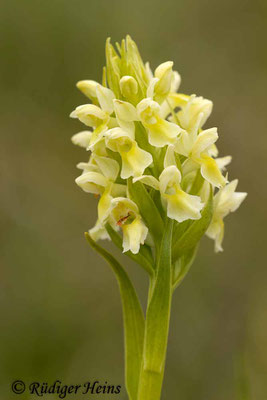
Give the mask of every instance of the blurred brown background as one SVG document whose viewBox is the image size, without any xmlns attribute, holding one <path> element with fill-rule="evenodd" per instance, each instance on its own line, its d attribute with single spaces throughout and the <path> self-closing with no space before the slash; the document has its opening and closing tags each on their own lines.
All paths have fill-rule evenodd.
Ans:
<svg viewBox="0 0 267 400">
<path fill-rule="evenodd" d="M 199 1 L 195 0 L 133 1 L 2 0 L 0 7 L 1 100 L 1 180 L 0 371 L 0 400 L 35 398 L 27 395 L 17 396 L 10 392 L 10 383 L 16 379 L 23 379 L 27 383 L 36 380 L 53 383 L 56 378 L 70 384 L 95 379 L 123 385 L 123 344 L 121 306 L 117 285 L 110 269 L 88 246 L 82 233 L 93 225 L 96 217 L 96 200 L 76 187 L 74 180 L 78 173 L 76 162 L 87 160 L 87 153 L 71 144 L 70 137 L 83 128 L 81 124 L 68 118 L 70 111 L 87 100 L 75 89 L 75 82 L 81 79 L 100 80 L 104 57 L 104 45 L 107 35 L 118 41 L 128 33 L 136 40 L 145 61 L 149 60 L 153 68 L 170 58 L 182 76 L 182 92 L 202 95 L 214 101 L 214 112 L 207 126 L 218 126 L 220 135 L 219 146 L 221 155 L 233 154 L 233 161 L 230 167 L 230 178 L 239 178 L 239 191 L 249 191 L 249 196 L 238 212 L 227 218 L 223 253 L 215 256 L 212 242 L 204 238 L 199 256 L 187 278 L 174 297 L 163 399 L 210 400 L 263 400 L 267 398 L 267 330 L 266 205 L 267 190 L 266 183 L 266 111 L 267 67 L 266 41 L 267 4 L 265 0 Z M 143 300 L 148 280 L 143 272 L 122 256 Z M 124 391 L 118 398 L 127 399 Z"/>
</svg>

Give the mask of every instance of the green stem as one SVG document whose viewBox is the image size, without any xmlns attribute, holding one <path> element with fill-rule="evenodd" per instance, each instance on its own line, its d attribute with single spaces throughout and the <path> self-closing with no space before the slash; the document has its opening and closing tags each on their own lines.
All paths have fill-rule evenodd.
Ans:
<svg viewBox="0 0 267 400">
<path fill-rule="evenodd" d="M 156 400 L 160 399 L 161 392 L 164 374 L 164 365 L 161 372 L 162 373 L 151 371 L 144 369 L 144 359 L 142 362 L 139 383 L 138 400 Z M 148 296 L 148 305 L 150 301 L 152 296 L 155 283 L 155 278 L 150 278 L 150 282 Z"/>
<path fill-rule="evenodd" d="M 144 359 L 142 362 L 140 376 L 139 381 L 138 400 L 160 400 L 164 375 L 165 365 L 165 361 L 164 361 L 161 372 L 157 372 L 145 369 L 144 366 Z M 165 352 L 165 359 L 166 357 L 167 347 L 166 345 Z"/>
<path fill-rule="evenodd" d="M 147 315 L 146 316 L 144 346 L 142 362 L 139 383 L 138 396 L 138 400 L 160 400 L 165 364 L 169 326 L 172 293 L 171 270 L 171 250 L 172 228 L 173 224 L 171 220 L 167 219 L 159 253 L 156 277 L 150 280 L 150 285 L 148 299 Z"/>
<path fill-rule="evenodd" d="M 138 400 L 159 400 L 160 398 L 163 379 L 163 373 L 159 373 L 151 371 L 142 370 L 139 383 L 139 389 Z"/>
</svg>

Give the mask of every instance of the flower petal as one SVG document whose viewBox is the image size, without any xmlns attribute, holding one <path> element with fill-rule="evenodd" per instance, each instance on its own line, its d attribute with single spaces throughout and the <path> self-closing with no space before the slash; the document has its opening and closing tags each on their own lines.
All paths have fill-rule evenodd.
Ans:
<svg viewBox="0 0 267 400">
<path fill-rule="evenodd" d="M 127 198 L 120 197 L 118 198 L 114 198 L 111 203 L 111 212 L 113 217 L 117 224 L 122 227 L 123 237 L 123 251 L 125 252 L 130 250 L 135 254 L 139 253 L 140 244 L 143 244 L 146 237 L 148 233 L 148 230 L 141 218 L 137 205 L 131 200 Z"/>
<path fill-rule="evenodd" d="M 106 113 L 97 106 L 93 104 L 86 104 L 84 105 L 78 106 L 70 115 L 71 118 L 77 118 L 86 125 L 92 127 L 97 127 L 103 124 L 108 122 L 109 118 L 108 114 Z"/>
<path fill-rule="evenodd" d="M 118 119 L 129 122 L 137 121 L 139 119 L 135 108 L 131 103 L 124 101 L 115 99 L 114 102 L 114 106 L 116 115 Z"/>
<path fill-rule="evenodd" d="M 192 129 L 196 122 L 200 113 L 203 113 L 200 125 L 200 129 L 203 126 L 210 115 L 212 111 L 213 103 L 209 100 L 205 99 L 202 97 L 197 97 L 194 95 L 192 95 L 186 105 L 182 109 L 182 110 L 178 112 L 178 117 L 182 127 L 187 130 Z"/>
<path fill-rule="evenodd" d="M 218 137 L 217 128 L 212 128 L 205 130 L 198 134 L 192 150 L 192 157 L 199 157 L 202 152 L 209 150 L 210 147 L 217 141 Z"/>
<path fill-rule="evenodd" d="M 137 254 L 140 250 L 140 246 L 142 243 L 143 245 L 148 233 L 148 229 L 140 218 L 135 218 L 133 222 L 129 224 L 126 224 L 122 226 L 123 236 L 123 252 L 126 252 L 130 250 L 133 254 Z"/>
<path fill-rule="evenodd" d="M 173 92 L 177 92 L 181 83 L 181 78 L 180 74 L 176 71 L 173 71 L 173 73 L 172 78 L 170 91 Z"/>
<path fill-rule="evenodd" d="M 165 193 L 168 187 L 179 184 L 181 181 L 181 174 L 179 170 L 176 166 L 172 165 L 164 169 L 159 178 L 160 186 L 160 191 L 163 193 Z"/>
<path fill-rule="evenodd" d="M 115 181 L 119 173 L 119 169 L 120 169 L 119 165 L 117 161 L 107 157 L 104 157 L 98 156 L 94 154 L 93 157 L 99 168 L 103 174 L 106 178 L 112 181 Z"/>
<path fill-rule="evenodd" d="M 86 148 L 89 146 L 92 134 L 92 131 L 82 131 L 72 136 L 71 140 L 73 144 L 77 145 L 81 147 Z"/>
<path fill-rule="evenodd" d="M 94 241 L 102 240 L 106 240 L 106 239 L 110 240 L 110 238 L 104 226 L 98 220 L 95 225 L 94 227 L 89 230 L 89 234 Z"/>
<path fill-rule="evenodd" d="M 96 90 L 97 97 L 102 110 L 110 114 L 113 112 L 114 108 L 113 101 L 115 98 L 113 91 L 101 85 L 97 85 Z"/>
<path fill-rule="evenodd" d="M 112 208 L 112 202 L 113 198 L 110 193 L 112 185 L 110 184 L 108 184 L 98 203 L 98 217 L 100 222 L 104 225 L 105 225 L 110 215 Z"/>
<path fill-rule="evenodd" d="M 201 201 L 200 197 L 191 195 L 179 189 L 175 194 L 165 194 L 164 197 L 167 201 L 167 213 L 168 217 L 174 219 L 180 223 L 188 219 L 196 220 L 201 218 L 200 212 L 204 205 Z"/>
<path fill-rule="evenodd" d="M 100 194 L 103 193 L 104 189 L 108 184 L 108 180 L 100 173 L 91 171 L 92 172 L 88 172 L 84 173 L 75 179 L 76 184 L 82 188 L 85 192 L 96 194 Z"/>
<path fill-rule="evenodd" d="M 193 136 L 186 131 L 184 130 L 183 129 L 177 138 L 177 139 L 175 143 L 175 152 L 181 155 L 183 155 L 187 157 L 189 156 L 193 148 L 194 144 L 194 140 Z"/>
<path fill-rule="evenodd" d="M 129 136 L 129 132 L 124 131 L 120 128 L 115 128 L 107 132 L 106 143 L 107 147 L 113 151 L 118 152 L 121 156 L 122 161 L 121 178 L 123 179 L 127 179 L 131 176 L 136 177 L 142 175 L 144 171 L 153 161 L 152 155 L 138 146 L 135 140 L 134 140 Z"/>
<path fill-rule="evenodd" d="M 204 178 L 209 182 L 216 187 L 221 187 L 225 185 L 227 181 L 227 180 L 222 174 L 216 162 L 216 160 L 206 155 L 202 157 L 200 162 L 201 166 L 201 173 Z"/>
<path fill-rule="evenodd" d="M 95 81 L 91 80 L 84 80 L 77 82 L 77 84 L 76 85 L 79 90 L 94 102 L 96 100 L 97 100 L 96 88 L 99 84 Z"/>
<path fill-rule="evenodd" d="M 223 239 L 224 235 L 224 224 L 222 219 L 213 219 L 209 227 L 206 232 L 206 234 L 207 236 L 215 241 L 215 252 L 219 252 L 223 251 L 222 244 Z"/>
<path fill-rule="evenodd" d="M 182 170 L 183 176 L 185 176 L 190 173 L 199 169 L 199 164 L 194 161 L 190 158 L 187 158 L 182 165 Z"/>
<path fill-rule="evenodd" d="M 189 100 L 190 100 L 190 96 L 180 93 L 173 93 L 171 92 L 168 96 L 168 100 L 173 110 L 177 108 L 178 107 L 185 107 Z"/>
<path fill-rule="evenodd" d="M 115 128 L 113 128 L 109 130 L 105 133 L 105 136 L 106 146 L 110 149 L 115 152 L 118 152 L 120 147 L 124 145 L 128 142 L 129 142 L 128 148 L 129 147 L 130 149 L 130 145 L 133 139 L 130 132 L 119 127 Z"/>
<path fill-rule="evenodd" d="M 226 166 L 229 165 L 232 159 L 232 157 L 230 156 L 226 156 L 224 157 L 216 158 L 216 162 L 218 166 L 221 171 L 224 171 Z"/>
<path fill-rule="evenodd" d="M 156 68 L 155 73 L 154 72 L 155 77 L 159 79 L 155 86 L 154 91 L 156 96 L 156 100 L 160 102 L 161 103 L 168 94 L 170 92 L 173 78 L 173 70 L 172 72 L 173 63 L 172 61 L 168 61 L 161 64 Z"/>
<path fill-rule="evenodd" d="M 133 184 L 134 183 L 138 181 L 142 182 L 144 184 L 154 188 L 154 189 L 159 190 L 159 182 L 154 176 L 150 175 L 142 175 L 142 176 L 134 178 L 133 180 Z"/>
<path fill-rule="evenodd" d="M 148 86 L 146 94 L 147 96 L 147 98 L 149 98 L 153 99 L 154 96 L 155 86 L 159 80 L 160 79 L 156 78 L 153 77 L 150 81 Z"/>
<path fill-rule="evenodd" d="M 211 146 L 209 150 L 209 155 L 212 157 L 217 157 L 219 153 L 217 146 L 215 144 L 211 145 Z"/>
<path fill-rule="evenodd" d="M 149 143 L 154 146 L 157 147 L 163 147 L 166 145 L 174 144 L 175 143 L 178 136 L 183 130 L 176 124 L 167 121 L 159 117 L 157 117 L 157 122 L 153 124 L 149 124 L 145 126 L 148 130 L 148 135 Z"/>
<path fill-rule="evenodd" d="M 167 148 L 164 159 L 164 168 L 166 168 L 172 165 L 177 166 L 175 158 L 174 147 L 173 145 L 169 145 Z"/>
<path fill-rule="evenodd" d="M 136 106 L 138 116 L 141 121 L 144 125 L 149 124 L 155 124 L 157 121 L 156 116 L 159 116 L 161 109 L 159 104 L 151 99 L 152 98 L 146 98 L 144 99 L 138 103 L 137 108 Z"/>
<path fill-rule="evenodd" d="M 238 183 L 238 179 L 235 179 L 220 190 L 215 196 L 215 205 L 216 209 L 215 210 L 216 214 L 221 216 L 223 218 L 231 212 L 233 212 L 237 210 L 248 194 L 244 192 L 235 192 Z"/>
<path fill-rule="evenodd" d="M 136 177 L 142 175 L 145 170 L 153 161 L 152 155 L 144 150 L 138 147 L 137 143 L 133 140 L 132 145 L 130 150 L 126 152 L 120 150 L 120 154 L 122 159 L 121 179 L 127 179 L 131 176 Z"/>
<path fill-rule="evenodd" d="M 133 212 L 133 213 L 138 215 L 139 211 L 138 207 L 135 202 L 128 198 L 122 197 L 112 198 L 112 211 L 116 220 L 118 221 L 121 217 L 123 217 L 127 215 L 129 211 Z"/>
</svg>

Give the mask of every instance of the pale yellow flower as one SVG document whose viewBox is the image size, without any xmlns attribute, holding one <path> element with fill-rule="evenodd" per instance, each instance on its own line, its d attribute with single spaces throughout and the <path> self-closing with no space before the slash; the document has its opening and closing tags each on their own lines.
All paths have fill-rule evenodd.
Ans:
<svg viewBox="0 0 267 400">
<path fill-rule="evenodd" d="M 107 157 L 100 156 L 93 154 L 90 159 L 88 163 L 79 163 L 77 166 L 78 168 L 83 170 L 83 172 L 80 176 L 76 178 L 75 182 L 86 192 L 91 193 L 98 195 L 102 195 L 106 188 L 111 186 L 111 190 L 114 196 L 117 196 L 121 194 L 126 192 L 126 186 L 121 184 L 115 183 L 119 173 L 119 164 L 114 160 Z"/>
<path fill-rule="evenodd" d="M 135 140 L 131 136 L 129 132 L 125 131 L 120 128 L 114 128 L 107 132 L 106 137 L 106 146 L 111 150 L 120 154 L 122 162 L 121 175 L 121 179 L 127 179 L 132 176 L 133 177 L 142 175 L 146 168 L 152 163 L 153 159 L 150 153 L 140 148 Z"/>
<path fill-rule="evenodd" d="M 154 177 L 150 175 L 146 175 L 134 179 L 133 182 L 139 181 L 160 191 L 163 202 L 167 204 L 167 213 L 168 217 L 174 219 L 178 222 L 183 222 L 184 220 L 191 219 L 195 220 L 201 218 L 200 212 L 204 205 L 201 201 L 200 197 L 191 195 L 181 189 L 181 174 L 176 165 L 169 165 L 165 167 L 158 180 Z M 170 162 L 171 155 L 170 154 L 169 159 Z"/>
<path fill-rule="evenodd" d="M 86 125 L 92 128 L 94 128 L 89 139 L 89 133 L 82 135 L 73 137 L 74 142 L 81 142 L 81 139 L 87 138 L 89 142 L 88 148 L 92 150 L 95 144 L 102 140 L 105 132 L 115 124 L 117 124 L 111 116 L 114 110 L 114 106 L 113 101 L 115 97 L 114 93 L 110 89 L 106 88 L 99 84 L 95 86 L 95 93 L 100 107 L 94 104 L 87 104 L 79 106 L 70 114 L 70 118 L 77 118 Z"/>
<path fill-rule="evenodd" d="M 175 124 L 164 119 L 161 115 L 161 108 L 159 104 L 149 98 L 146 98 L 137 105 L 137 109 L 138 115 L 142 123 L 148 132 L 148 139 L 150 144 L 156 147 L 163 147 L 167 145 L 175 143 L 178 136 L 182 131 L 179 125 Z"/>
<path fill-rule="evenodd" d="M 201 173 L 204 178 L 213 185 L 217 187 L 220 187 L 225 185 L 227 181 L 223 176 L 215 159 L 210 156 L 210 150 L 218 138 L 217 128 L 212 128 L 204 130 L 198 133 L 203 122 L 203 114 L 202 112 L 198 115 L 198 119 L 196 122 L 194 127 L 192 127 L 190 132 L 186 131 L 181 132 L 175 144 L 175 151 L 180 154 L 187 157 L 185 169 L 192 169 L 200 167 Z"/>
<path fill-rule="evenodd" d="M 115 198 L 111 201 L 111 207 L 110 212 L 113 218 L 117 221 L 117 225 L 122 228 L 123 238 L 123 252 L 130 251 L 134 254 L 139 253 L 140 245 L 144 243 L 148 233 L 148 229 L 145 225 L 139 213 L 137 205 L 131 200 L 123 197 Z"/>
<path fill-rule="evenodd" d="M 237 210 L 246 197 L 248 193 L 240 192 L 235 192 L 238 183 L 237 179 L 227 184 L 223 189 L 222 187 L 214 197 L 214 212 L 213 216 L 212 221 L 206 233 L 208 237 L 215 241 L 215 252 L 222 251 L 222 244 L 224 233 L 224 224 L 223 220 L 229 213 Z"/>
<path fill-rule="evenodd" d="M 209 100 L 202 97 L 198 97 L 195 95 L 191 95 L 188 99 L 188 101 L 183 104 L 181 102 L 181 110 L 176 114 L 182 127 L 188 131 L 195 128 L 196 123 L 198 123 L 199 129 L 202 128 L 205 123 L 209 117 L 212 111 L 213 105 L 212 101 Z M 200 113 L 202 116 L 199 121 L 199 117 Z"/>
</svg>

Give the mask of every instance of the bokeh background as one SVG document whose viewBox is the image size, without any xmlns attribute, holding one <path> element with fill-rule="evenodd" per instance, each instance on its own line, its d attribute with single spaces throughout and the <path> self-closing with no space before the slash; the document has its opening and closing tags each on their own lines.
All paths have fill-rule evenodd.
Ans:
<svg viewBox="0 0 267 400">
<path fill-rule="evenodd" d="M 123 343 L 121 305 L 117 285 L 110 269 L 88 246 L 82 233 L 94 224 L 96 216 L 96 200 L 76 187 L 74 180 L 78 173 L 74 165 L 87 158 L 87 153 L 71 144 L 70 137 L 83 128 L 81 124 L 67 118 L 73 108 L 87 100 L 75 88 L 76 81 L 83 79 L 100 80 L 104 57 L 104 44 L 107 36 L 119 41 L 128 33 L 136 40 L 145 61 L 150 60 L 152 67 L 171 59 L 182 76 L 182 92 L 202 95 L 215 101 L 214 111 L 207 126 L 218 126 L 220 135 L 219 146 L 222 155 L 233 154 L 233 161 L 230 167 L 230 179 L 239 177 L 239 191 L 249 191 L 249 196 L 238 212 L 227 218 L 223 254 L 214 255 L 212 241 L 204 239 L 197 259 L 187 278 L 176 293 L 174 299 L 163 399 L 212 400 L 263 400 L 267 398 L 267 333 L 266 203 L 267 197 L 266 172 L 266 123 L 267 57 L 266 48 L 267 4 L 265 0 L 228 0 L 222 1 L 200 0 L 107 1 L 79 0 L 2 0 L 0 5 L 1 157 L 1 187 L 0 364 L 0 400 L 19 398 L 10 392 L 10 383 L 17 378 L 29 383 L 34 380 L 52 383 L 57 379 L 70 384 L 96 380 L 123 385 Z M 144 302 L 147 285 L 146 275 L 123 256 L 117 255 L 125 264 Z M 125 391 L 111 398 L 127 399 Z M 20 399 L 35 398 L 23 394 Z"/>
</svg>

